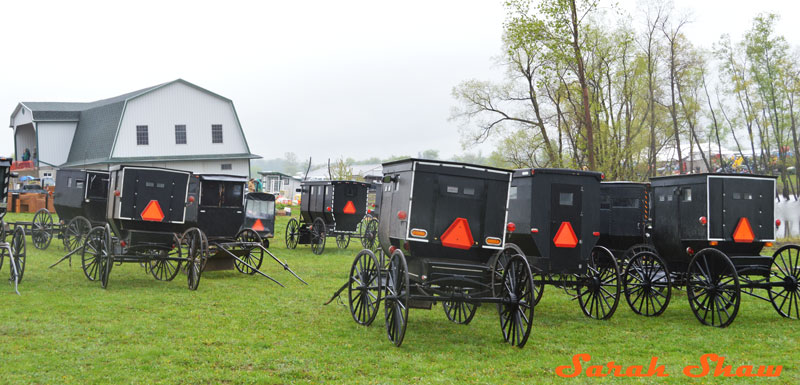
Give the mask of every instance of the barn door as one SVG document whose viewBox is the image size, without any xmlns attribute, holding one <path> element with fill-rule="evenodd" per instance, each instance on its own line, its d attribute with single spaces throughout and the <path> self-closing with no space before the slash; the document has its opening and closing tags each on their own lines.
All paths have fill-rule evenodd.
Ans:
<svg viewBox="0 0 800 385">
<path fill-rule="evenodd" d="M 550 233 L 550 255 L 551 269 L 555 272 L 574 269 L 576 264 L 581 258 L 580 236 L 582 225 L 582 189 L 581 185 L 561 184 L 553 184 L 551 188 Z"/>
</svg>

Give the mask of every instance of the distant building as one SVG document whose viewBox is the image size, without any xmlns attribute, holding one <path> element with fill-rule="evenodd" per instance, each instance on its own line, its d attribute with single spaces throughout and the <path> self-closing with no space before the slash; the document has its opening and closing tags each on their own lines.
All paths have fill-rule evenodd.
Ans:
<svg viewBox="0 0 800 385">
<path fill-rule="evenodd" d="M 260 172 L 262 183 L 262 191 L 289 198 L 294 197 L 296 190 L 300 188 L 301 179 L 283 173 L 271 171 L 265 172 Z"/>
<path fill-rule="evenodd" d="M 383 176 L 381 164 L 365 164 L 363 165 L 352 165 L 351 167 L 354 175 L 354 179 L 361 180 L 368 182 L 376 182 L 381 180 Z M 310 171 L 308 175 L 308 180 L 326 180 L 330 179 L 327 166 L 323 166 Z"/>
<path fill-rule="evenodd" d="M 102 169 L 121 164 L 133 164 L 181 169 L 201 173 L 231 174 L 249 176 L 250 160 L 261 157 L 251 153 L 234 107 L 231 100 L 183 80 L 179 79 L 115 97 L 88 103 L 58 102 L 20 102 L 11 114 L 10 125 L 14 132 L 15 160 L 19 171 L 41 177 L 52 176 L 55 169 L 68 167 Z"/>
</svg>

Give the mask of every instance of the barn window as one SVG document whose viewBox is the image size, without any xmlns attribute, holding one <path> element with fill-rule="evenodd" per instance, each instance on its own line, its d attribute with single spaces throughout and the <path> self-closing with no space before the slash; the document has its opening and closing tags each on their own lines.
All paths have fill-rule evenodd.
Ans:
<svg viewBox="0 0 800 385">
<path fill-rule="evenodd" d="M 226 164 L 221 164 L 221 169 L 224 170 L 232 170 L 232 164 L 228 164 L 230 163 Z"/>
<path fill-rule="evenodd" d="M 563 206 L 572 206 L 573 204 L 573 193 L 565 193 L 563 192 L 559 194 L 559 204 Z"/>
<path fill-rule="evenodd" d="M 175 125 L 175 143 L 178 144 L 187 144 L 187 139 L 186 126 L 184 125 Z"/>
<path fill-rule="evenodd" d="M 212 125 L 212 143 L 223 143 L 223 136 L 222 125 Z"/>
<path fill-rule="evenodd" d="M 692 192 L 691 188 L 685 188 L 681 190 L 681 202 L 691 202 L 692 200 Z"/>
<path fill-rule="evenodd" d="M 144 125 L 138 125 L 140 126 L 136 126 L 136 135 L 137 145 L 148 145 L 149 143 L 148 132 L 148 126 Z"/>
</svg>

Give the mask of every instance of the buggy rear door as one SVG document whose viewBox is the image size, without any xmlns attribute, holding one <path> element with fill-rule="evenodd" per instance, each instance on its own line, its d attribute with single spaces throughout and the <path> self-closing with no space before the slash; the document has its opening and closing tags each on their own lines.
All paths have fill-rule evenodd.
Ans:
<svg viewBox="0 0 800 385">
<path fill-rule="evenodd" d="M 579 238 L 582 227 L 582 190 L 581 185 L 553 183 L 551 188 L 550 233 L 550 254 L 551 268 L 556 272 L 573 269 L 576 262 L 582 260 L 580 242 Z"/>
<path fill-rule="evenodd" d="M 125 168 L 121 195 L 120 215 L 121 219 L 143 220 L 155 222 L 183 223 L 184 219 L 186 199 L 189 177 L 189 173 L 151 169 Z"/>
<path fill-rule="evenodd" d="M 755 240 L 774 240 L 774 196 L 775 180 L 766 178 L 732 177 L 721 177 L 717 178 L 711 177 L 710 180 L 718 180 L 722 182 L 710 183 L 710 186 L 720 186 L 725 194 L 711 195 L 712 196 L 722 196 L 722 207 L 717 208 L 718 212 L 709 212 L 709 222 L 714 222 L 714 216 L 721 217 L 722 227 L 721 231 L 711 235 L 711 238 L 717 238 L 729 240 L 733 239 L 733 235 L 743 218 L 746 218 L 750 226 Z"/>
</svg>

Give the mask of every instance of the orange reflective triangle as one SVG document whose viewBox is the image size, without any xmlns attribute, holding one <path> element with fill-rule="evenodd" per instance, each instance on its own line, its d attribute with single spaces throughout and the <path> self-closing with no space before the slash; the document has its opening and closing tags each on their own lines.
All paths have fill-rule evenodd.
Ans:
<svg viewBox="0 0 800 385">
<path fill-rule="evenodd" d="M 264 231 L 264 227 L 260 219 L 257 219 L 255 223 L 253 224 L 252 229 L 252 230 L 259 231 Z"/>
<path fill-rule="evenodd" d="M 755 237 L 750 224 L 746 217 L 742 217 L 733 233 L 733 237 L 735 242 L 740 243 L 752 243 Z"/>
<path fill-rule="evenodd" d="M 443 246 L 452 248 L 465 249 L 463 250 L 469 249 L 473 246 L 474 242 L 468 222 L 465 218 L 457 218 L 444 233 L 441 238 L 441 242 Z"/>
<path fill-rule="evenodd" d="M 343 210 L 343 213 L 348 214 L 356 214 L 356 208 L 352 201 L 348 201 Z"/>
<path fill-rule="evenodd" d="M 151 200 L 145 208 L 141 214 L 141 218 L 146 221 L 160 222 L 164 219 L 164 215 L 162 210 L 157 200 Z"/>
<path fill-rule="evenodd" d="M 562 222 L 553 240 L 556 247 L 563 248 L 574 248 L 578 244 L 578 240 L 573 229 L 570 222 Z"/>
</svg>

